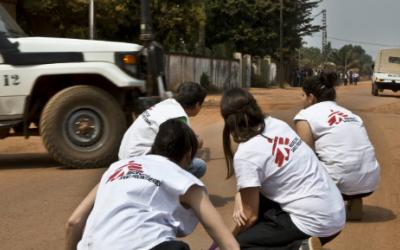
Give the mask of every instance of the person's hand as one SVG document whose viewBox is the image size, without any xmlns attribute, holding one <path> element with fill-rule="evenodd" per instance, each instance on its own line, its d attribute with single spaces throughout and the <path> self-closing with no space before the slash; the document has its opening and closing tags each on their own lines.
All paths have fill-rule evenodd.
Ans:
<svg viewBox="0 0 400 250">
<path fill-rule="evenodd" d="M 198 142 L 198 147 L 199 149 L 202 148 L 203 144 L 203 139 L 201 138 L 197 135 L 196 134 Z"/>
<path fill-rule="evenodd" d="M 248 219 L 244 213 L 243 208 L 242 201 L 240 193 L 241 192 L 237 192 L 235 196 L 235 202 L 234 206 L 233 219 L 237 226 L 241 227 L 245 226 Z"/>
</svg>

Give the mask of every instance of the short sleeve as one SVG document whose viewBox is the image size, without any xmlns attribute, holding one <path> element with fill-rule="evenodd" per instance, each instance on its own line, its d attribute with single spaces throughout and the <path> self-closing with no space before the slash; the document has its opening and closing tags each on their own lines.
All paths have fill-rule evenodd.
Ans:
<svg viewBox="0 0 400 250">
<path fill-rule="evenodd" d="M 207 193 L 209 192 L 203 182 L 193 175 L 186 170 L 183 169 L 177 166 L 176 167 L 174 173 L 170 173 L 170 177 L 172 181 L 173 185 L 170 185 L 170 192 L 171 192 L 177 195 L 182 195 L 186 193 L 189 189 L 191 186 L 196 185 L 202 188 Z"/>
<path fill-rule="evenodd" d="M 302 120 L 306 120 L 307 121 L 308 119 L 305 111 L 304 109 L 302 110 L 295 116 L 293 120 L 296 121 Z"/>
<path fill-rule="evenodd" d="M 193 232 L 193 231 L 198 223 L 198 220 L 196 215 L 193 210 L 194 209 L 187 209 L 182 206 L 178 206 L 176 210 L 174 212 L 172 216 L 174 217 L 176 221 L 179 221 L 179 225 L 177 227 L 177 234 L 179 237 L 183 237 L 188 235 Z M 194 185 L 198 186 L 202 189 L 207 193 L 207 190 L 205 186 L 202 186 L 197 183 L 193 183 L 192 185 L 188 186 L 187 187 L 186 191 L 183 193 L 186 193 L 190 187 L 194 186 Z"/>
<path fill-rule="evenodd" d="M 235 174 L 237 182 L 237 189 L 239 190 L 244 188 L 253 187 L 260 187 L 261 185 L 261 168 L 252 162 L 244 159 L 235 159 L 234 162 L 234 166 Z"/>
</svg>

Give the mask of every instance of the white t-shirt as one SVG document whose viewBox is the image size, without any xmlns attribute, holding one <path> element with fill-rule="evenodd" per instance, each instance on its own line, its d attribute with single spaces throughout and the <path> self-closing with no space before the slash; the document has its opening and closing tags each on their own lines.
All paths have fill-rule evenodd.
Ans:
<svg viewBox="0 0 400 250">
<path fill-rule="evenodd" d="M 120 250 L 147 250 L 165 241 L 175 240 L 177 236 L 185 236 L 193 231 L 198 222 L 193 210 L 182 207 L 179 200 L 180 196 L 186 193 L 191 186 L 197 185 L 205 188 L 203 183 L 191 174 L 166 158 L 158 155 L 145 155 L 119 161 L 111 165 L 102 177 L 97 194 L 94 207 L 87 221 L 83 236 L 78 245 L 79 250 L 93 249 L 98 250 Z"/>
<path fill-rule="evenodd" d="M 338 189 L 326 172 L 320 165 L 318 160 L 314 153 L 286 123 L 277 119 L 270 117 L 265 119 L 265 128 L 263 135 L 257 135 L 246 142 L 240 143 L 234 158 L 234 167 L 238 190 L 250 187 L 260 187 L 262 194 L 267 198 L 279 204 L 283 210 L 289 214 L 294 224 L 303 232 L 311 236 L 324 237 L 330 236 L 338 232 L 345 226 L 345 213 L 343 199 Z"/>
<path fill-rule="evenodd" d="M 302 120 L 307 121 L 310 126 L 315 142 L 315 151 L 319 159 L 343 194 L 350 195 L 373 192 L 378 184 L 380 174 L 379 165 L 376 159 L 374 148 L 369 139 L 361 118 L 350 111 L 338 105 L 332 101 L 325 101 L 313 105 L 299 112 L 294 119 L 295 121 Z"/>
<path fill-rule="evenodd" d="M 133 123 L 124 134 L 119 151 L 119 159 L 126 159 L 130 157 L 139 156 L 148 153 L 151 149 L 160 126 L 164 122 L 170 119 L 177 118 L 183 118 L 189 126 L 189 119 L 183 107 L 173 98 L 169 98 L 151 107 L 142 113 Z"/>
</svg>

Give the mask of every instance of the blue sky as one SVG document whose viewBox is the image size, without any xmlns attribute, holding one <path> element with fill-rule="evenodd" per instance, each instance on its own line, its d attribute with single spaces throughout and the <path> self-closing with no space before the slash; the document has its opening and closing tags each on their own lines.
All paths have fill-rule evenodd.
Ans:
<svg viewBox="0 0 400 250">
<path fill-rule="evenodd" d="M 327 9 L 327 29 L 328 41 L 331 42 L 333 48 L 340 48 L 344 45 L 348 44 L 359 45 L 363 47 L 369 55 L 375 58 L 376 54 L 380 48 L 389 47 L 400 47 L 400 0 L 323 0 L 319 7 L 313 11 L 313 15 L 317 14 L 323 9 Z M 321 31 L 311 36 L 304 37 L 306 48 L 311 46 L 321 48 Z M 315 18 L 313 23 L 318 24 L 322 24 L 322 14 Z"/>
</svg>

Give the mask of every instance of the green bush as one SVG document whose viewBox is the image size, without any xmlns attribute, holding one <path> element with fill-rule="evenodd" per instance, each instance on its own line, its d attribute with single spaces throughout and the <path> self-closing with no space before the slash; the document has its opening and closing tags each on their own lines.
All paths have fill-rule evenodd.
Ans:
<svg viewBox="0 0 400 250">
<path fill-rule="evenodd" d="M 203 72 L 200 78 L 200 85 L 206 89 L 208 93 L 216 93 L 221 92 L 221 90 L 217 88 L 214 84 L 211 83 L 210 78 L 205 72 Z"/>
</svg>

